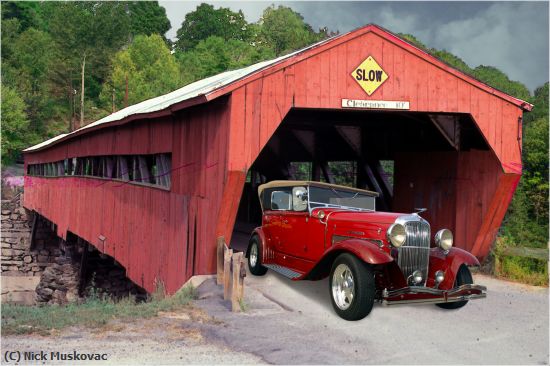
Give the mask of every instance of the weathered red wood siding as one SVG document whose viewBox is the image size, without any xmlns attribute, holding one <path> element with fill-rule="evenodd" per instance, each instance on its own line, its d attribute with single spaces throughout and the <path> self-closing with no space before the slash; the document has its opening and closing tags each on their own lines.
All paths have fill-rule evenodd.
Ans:
<svg viewBox="0 0 550 366">
<path fill-rule="evenodd" d="M 246 172 L 275 131 L 290 108 L 314 108 L 341 109 L 341 99 L 383 100 L 410 101 L 410 111 L 438 113 L 443 112 L 463 113 L 471 115 L 492 151 L 483 155 L 485 171 L 466 172 L 466 157 L 455 161 L 460 167 L 455 173 L 460 182 L 460 175 L 469 174 L 483 186 L 472 192 L 462 185 L 455 186 L 457 212 L 445 212 L 444 208 L 436 211 L 448 217 L 440 217 L 441 222 L 457 222 L 457 237 L 464 241 L 461 247 L 473 249 L 478 256 L 486 255 L 509 203 L 495 204 L 506 191 L 507 199 L 513 194 L 521 169 L 521 143 L 518 119 L 522 116 L 522 109 L 497 95 L 490 94 L 474 83 L 456 76 L 456 71 L 440 63 L 427 61 L 420 51 L 407 46 L 400 40 L 374 27 L 372 31 L 348 34 L 339 44 L 324 44 L 313 56 L 306 52 L 274 68 L 266 70 L 229 88 L 232 92 L 230 117 L 231 121 L 228 171 Z M 369 97 L 353 79 L 351 73 L 369 54 L 377 61 L 390 77 Z M 438 201 L 447 189 L 441 186 L 441 190 L 425 200 Z M 233 198 L 221 204 L 234 207 L 239 198 Z M 218 228 L 219 233 L 230 235 L 231 227 Z M 399 190 L 404 188 L 397 187 L 397 196 L 403 196 Z M 476 213 L 476 219 L 468 218 L 471 213 Z M 227 186 L 226 190 L 237 190 Z"/>
<path fill-rule="evenodd" d="M 168 291 L 175 292 L 191 275 L 212 273 L 215 269 L 215 247 L 209 243 L 215 243 L 215 232 L 226 173 L 226 158 L 228 129 L 227 98 L 192 108 L 173 117 L 139 122 L 102 130 L 37 153 L 26 154 L 26 163 L 55 161 L 74 156 L 133 154 L 172 152 L 172 185 L 170 191 L 128 183 L 92 178 L 62 177 L 27 177 L 24 198 L 26 207 L 35 210 L 57 224 L 58 235 L 65 238 L 68 230 L 90 242 L 101 251 L 113 257 L 126 268 L 128 277 L 148 291 L 154 291 L 156 280 L 163 281 Z M 105 237 L 105 242 L 99 239 L 100 234 Z"/>
</svg>

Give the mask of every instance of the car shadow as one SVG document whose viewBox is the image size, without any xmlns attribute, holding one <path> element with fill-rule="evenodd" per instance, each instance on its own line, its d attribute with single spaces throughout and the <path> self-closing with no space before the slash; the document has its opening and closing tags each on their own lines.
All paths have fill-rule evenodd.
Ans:
<svg viewBox="0 0 550 366">
<path fill-rule="evenodd" d="M 302 296 L 314 301 L 320 305 L 325 309 L 333 314 L 334 310 L 331 301 L 329 289 L 329 282 L 328 278 L 316 281 L 302 280 L 304 281 L 294 281 L 274 271 L 271 270 L 267 272 L 279 280 L 277 281 L 298 295 L 295 296 Z M 381 304 L 375 301 L 374 308 L 381 306 Z"/>
</svg>

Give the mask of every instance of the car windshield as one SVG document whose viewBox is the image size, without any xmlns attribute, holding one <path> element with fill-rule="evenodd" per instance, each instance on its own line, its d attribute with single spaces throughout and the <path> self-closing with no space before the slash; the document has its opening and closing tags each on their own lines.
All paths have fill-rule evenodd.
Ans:
<svg viewBox="0 0 550 366">
<path fill-rule="evenodd" d="M 375 210 L 375 197 L 364 193 L 333 188 L 325 188 L 310 186 L 309 189 L 309 201 L 311 209 L 320 207 L 353 209 L 358 210 Z"/>
</svg>

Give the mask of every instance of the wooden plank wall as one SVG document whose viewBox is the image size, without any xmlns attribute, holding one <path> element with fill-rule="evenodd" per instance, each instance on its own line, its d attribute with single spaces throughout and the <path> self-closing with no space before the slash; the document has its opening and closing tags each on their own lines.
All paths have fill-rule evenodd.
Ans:
<svg viewBox="0 0 550 366">
<path fill-rule="evenodd" d="M 448 228 L 454 232 L 456 246 L 471 252 L 476 256 L 483 257 L 487 254 L 496 235 L 520 177 L 518 174 L 504 174 L 494 155 L 489 151 L 472 150 L 468 151 L 440 153 L 401 153 L 395 159 L 394 212 L 412 212 L 417 206 L 429 209 L 421 215 L 431 223 L 432 234 L 442 228 Z"/>
<path fill-rule="evenodd" d="M 170 118 L 140 122 L 102 130 L 98 132 L 38 153 L 26 154 L 26 163 L 54 161 L 75 156 L 172 152 L 172 186 L 170 191 L 121 182 L 90 178 L 64 177 L 26 177 L 25 190 L 25 207 L 35 210 L 57 224 L 58 235 L 65 238 L 68 230 L 88 241 L 101 251 L 113 257 L 126 268 L 128 277 L 148 291 L 154 291 L 156 280 L 163 281 L 168 291 L 173 294 L 191 275 L 212 273 L 215 269 L 215 232 L 226 173 L 226 155 L 228 118 L 225 98 L 205 105 L 194 108 Z M 101 234 L 105 241 L 98 239 Z"/>
</svg>

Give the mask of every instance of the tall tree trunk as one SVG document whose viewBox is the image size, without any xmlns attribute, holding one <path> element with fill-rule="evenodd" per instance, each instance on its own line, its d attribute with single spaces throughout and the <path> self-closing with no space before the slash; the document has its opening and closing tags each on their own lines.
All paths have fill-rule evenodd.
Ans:
<svg viewBox="0 0 550 366">
<path fill-rule="evenodd" d="M 125 89 L 124 106 L 127 107 L 128 107 L 128 75 L 126 75 L 125 80 Z"/>
<path fill-rule="evenodd" d="M 85 83 L 84 79 L 85 73 L 86 55 L 84 53 L 83 62 L 82 60 L 81 79 L 81 94 L 80 109 L 81 107 L 80 114 L 80 126 L 78 127 L 82 127 L 84 123 L 84 99 L 85 87 Z"/>
</svg>

